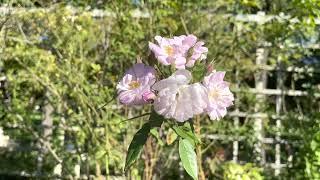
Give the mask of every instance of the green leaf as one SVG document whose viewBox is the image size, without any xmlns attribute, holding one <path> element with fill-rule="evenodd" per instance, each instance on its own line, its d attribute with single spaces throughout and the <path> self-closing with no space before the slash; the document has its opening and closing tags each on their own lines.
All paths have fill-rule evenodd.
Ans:
<svg viewBox="0 0 320 180">
<path fill-rule="evenodd" d="M 196 136 L 191 129 L 190 124 L 188 127 L 188 123 L 187 125 L 186 122 L 184 126 L 180 126 L 176 125 L 172 126 L 172 128 L 178 136 L 179 136 L 184 139 L 188 139 L 192 144 L 194 146 L 199 143 L 201 143 L 201 142 Z"/>
<path fill-rule="evenodd" d="M 207 71 L 205 62 L 203 61 L 196 61 L 196 62 L 194 66 L 192 71 L 192 75 L 194 82 L 197 82 L 202 81 L 202 80 L 205 75 Z"/>
<path fill-rule="evenodd" d="M 125 168 L 124 170 L 127 171 L 130 166 L 137 160 L 140 155 L 144 145 L 145 144 L 147 140 L 151 129 L 155 127 L 160 127 L 164 120 L 162 116 L 159 115 L 154 112 L 152 112 L 149 118 L 149 121 L 145 123 L 142 127 L 134 136 L 129 146 L 126 159 Z"/>
<path fill-rule="evenodd" d="M 160 146 L 164 146 L 164 144 L 160 137 L 160 136 L 156 128 L 153 128 L 153 130 L 152 128 L 150 132 L 151 134 L 152 135 L 157 139 L 158 143 Z"/>
<path fill-rule="evenodd" d="M 174 131 L 174 129 L 173 131 L 171 127 L 168 131 L 166 138 L 166 141 L 168 145 L 170 145 L 175 142 L 175 141 L 178 137 L 178 136 Z"/>
<path fill-rule="evenodd" d="M 164 119 L 160 114 L 159 116 L 156 112 L 152 111 L 154 112 L 151 112 L 151 114 L 149 118 L 149 121 L 151 128 L 158 127 L 160 127 L 162 124 L 164 120 Z"/>
<path fill-rule="evenodd" d="M 187 173 L 194 179 L 198 179 L 198 169 L 197 165 L 196 154 L 194 150 L 194 147 L 188 139 L 180 139 L 179 142 L 179 153 L 182 164 Z"/>
<path fill-rule="evenodd" d="M 127 154 L 125 167 L 125 171 L 133 164 L 140 155 L 143 147 L 147 140 L 149 132 L 150 132 L 150 124 L 151 123 L 147 122 L 142 127 L 134 136 L 133 139 L 130 144 L 129 147 Z"/>
</svg>

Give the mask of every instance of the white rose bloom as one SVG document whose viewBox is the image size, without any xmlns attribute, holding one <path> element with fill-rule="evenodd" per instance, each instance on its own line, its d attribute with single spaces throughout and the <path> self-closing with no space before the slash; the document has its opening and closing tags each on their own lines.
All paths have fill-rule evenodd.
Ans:
<svg viewBox="0 0 320 180">
<path fill-rule="evenodd" d="M 164 116 L 166 118 L 172 118 L 180 122 L 184 122 L 191 118 L 195 115 L 202 113 L 207 106 L 207 100 L 206 89 L 201 83 L 197 83 L 189 85 L 188 83 L 191 81 L 192 77 L 190 72 L 186 70 L 178 70 L 171 76 L 156 83 L 152 87 L 152 89 L 158 91 L 157 97 L 155 99 L 154 104 L 154 108 L 157 113 Z"/>
</svg>

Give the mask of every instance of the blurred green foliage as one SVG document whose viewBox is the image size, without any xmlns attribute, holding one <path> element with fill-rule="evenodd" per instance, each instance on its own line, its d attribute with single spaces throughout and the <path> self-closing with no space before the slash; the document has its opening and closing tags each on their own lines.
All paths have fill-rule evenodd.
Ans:
<svg viewBox="0 0 320 180">
<path fill-rule="evenodd" d="M 261 169 L 258 168 L 249 163 L 242 166 L 238 164 L 234 163 L 228 163 L 223 166 L 224 171 L 224 179 L 233 180 L 262 180 L 264 179 L 262 175 L 261 174 Z"/>
<path fill-rule="evenodd" d="M 121 107 L 115 100 L 115 87 L 118 80 L 127 68 L 136 62 L 137 57 L 150 65 L 154 63 L 148 48 L 148 41 L 152 41 L 155 35 L 169 36 L 193 33 L 206 42 L 209 52 L 207 60 L 213 63 L 217 70 L 227 70 L 227 79 L 236 90 L 235 83 L 239 81 L 241 85 L 235 106 L 244 112 L 254 112 L 255 95 L 247 92 L 247 88 L 254 86 L 254 73 L 260 70 L 255 64 L 255 50 L 266 42 L 272 43 L 269 49 L 269 65 L 275 65 L 280 58 L 284 66 L 294 65 L 305 68 L 317 66 L 313 64 L 306 65 L 301 61 L 302 57 L 320 55 L 317 49 L 306 49 L 302 45 L 311 41 L 319 44 L 319 32 L 315 20 L 319 15 L 320 3 L 316 0 L 282 0 L 243 0 L 239 1 L 223 0 L 212 1 L 208 0 L 194 1 L 163 0 L 89 1 L 67 1 L 54 3 L 50 1 L 5 1 L 10 8 L 50 8 L 36 11 L 14 13 L 1 16 L 0 21 L 0 76 L 7 76 L 6 93 L 0 93 L 1 104 L 0 109 L 0 125 L 16 144 L 12 149 L 1 153 L 0 169 L 6 172 L 23 171 L 30 173 L 36 172 L 40 175 L 51 176 L 60 158 L 63 168 L 62 177 L 75 176 L 75 165 L 81 165 L 81 174 L 122 176 L 126 152 L 134 132 L 146 121 L 144 117 L 124 122 L 127 118 L 149 112 L 148 108 L 133 108 Z M 319 127 L 319 97 L 314 95 L 319 92 L 319 74 L 291 74 L 284 75 L 286 89 L 300 89 L 310 92 L 307 98 L 287 98 L 283 108 L 285 117 L 282 122 L 282 138 L 299 144 L 283 147 L 282 157 L 287 157 L 289 152 L 294 151 L 293 167 L 282 168 L 281 176 L 287 179 L 294 177 L 301 179 L 318 177 L 319 150 L 318 146 L 319 140 L 317 131 Z M 274 178 L 272 171 L 266 167 L 262 170 L 251 165 L 222 164 L 232 156 L 232 142 L 227 139 L 215 141 L 203 138 L 203 162 L 206 178 L 236 179 L 238 173 L 243 178 L 263 179 L 262 174 L 266 175 L 266 179 Z M 229 137 L 244 137 L 240 144 L 239 156 L 246 162 L 254 162 L 253 146 L 257 139 L 253 135 L 253 118 L 240 118 L 240 127 L 235 130 L 231 116 L 215 123 L 203 116 L 201 134 L 220 134 Z M 170 128 L 164 127 L 159 133 L 158 142 L 152 145 L 153 157 L 157 160 L 153 175 L 161 179 L 175 179 L 188 176 L 181 170 L 176 159 L 178 152 L 167 146 L 177 146 L 173 132 L 166 134 Z M 273 20 L 264 24 L 236 21 L 232 15 L 241 14 L 255 14 L 260 11 L 276 15 L 283 13 L 299 20 L 296 24 L 286 20 L 282 22 Z M 54 152 L 43 151 L 44 144 L 38 141 L 47 128 L 42 125 L 49 107 L 54 108 L 50 116 L 53 122 L 49 145 Z M 126 174 L 133 179 L 142 178 L 146 164 L 140 162 Z M 275 120 L 271 116 L 265 119 L 266 135 L 274 137 L 277 129 L 274 129 Z M 271 115 L 275 113 L 275 98 L 269 97 L 263 107 L 262 111 Z M 114 15 L 95 19 L 89 12 L 96 8 L 110 12 Z M 268 86 L 275 86 L 275 70 L 267 74 L 271 80 Z M 150 14 L 148 18 L 133 18 L 135 12 Z M 78 12 L 74 13 L 68 6 L 74 6 Z M 282 159 L 283 164 L 290 157 Z M 296 43 L 301 46 L 292 47 Z M 38 159 L 43 156 L 43 161 Z"/>
<path fill-rule="evenodd" d="M 309 177 L 311 179 L 319 179 L 320 177 L 320 171 L 319 173 L 320 165 L 320 134 L 318 131 L 314 136 L 308 147 L 309 147 L 309 151 L 306 157 L 306 171 L 307 177 Z"/>
</svg>

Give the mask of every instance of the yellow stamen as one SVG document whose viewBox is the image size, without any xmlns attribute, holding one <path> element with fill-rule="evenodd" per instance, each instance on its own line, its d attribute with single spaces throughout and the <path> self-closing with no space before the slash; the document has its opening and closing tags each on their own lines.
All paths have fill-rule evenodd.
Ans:
<svg viewBox="0 0 320 180">
<path fill-rule="evenodd" d="M 219 92 L 218 91 L 214 89 L 215 90 L 211 90 L 208 95 L 209 95 L 209 99 L 215 99 L 219 97 Z"/>
<path fill-rule="evenodd" d="M 173 47 L 169 46 L 165 46 L 164 48 L 166 53 L 168 53 L 166 54 L 170 56 L 173 55 L 174 51 Z"/>
<path fill-rule="evenodd" d="M 140 85 L 141 84 L 137 81 L 131 81 L 129 84 L 130 89 L 135 89 L 139 87 Z"/>
</svg>

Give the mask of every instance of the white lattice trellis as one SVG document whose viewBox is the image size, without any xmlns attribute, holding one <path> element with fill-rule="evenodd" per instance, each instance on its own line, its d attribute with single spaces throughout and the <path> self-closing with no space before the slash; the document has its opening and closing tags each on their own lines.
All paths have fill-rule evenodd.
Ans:
<svg viewBox="0 0 320 180">
<path fill-rule="evenodd" d="M 281 59 L 278 59 L 278 63 L 277 66 L 273 66 L 267 65 L 268 53 L 268 47 L 261 47 L 256 49 L 256 67 L 255 82 L 256 87 L 254 88 L 246 89 L 247 92 L 256 94 L 257 102 L 254 113 L 242 112 L 238 108 L 239 99 L 236 99 L 235 106 L 235 110 L 228 115 L 234 119 L 234 128 L 239 128 L 239 118 L 244 117 L 255 118 L 254 125 L 255 135 L 257 139 L 257 143 L 255 145 L 255 153 L 261 165 L 275 169 L 275 175 L 279 175 L 281 168 L 290 166 L 292 159 L 292 155 L 289 155 L 287 162 L 281 162 L 281 144 L 297 143 L 299 142 L 289 142 L 286 140 L 281 138 L 280 130 L 281 126 L 282 112 L 281 108 L 283 103 L 283 96 L 306 96 L 307 92 L 296 90 L 285 90 L 283 87 L 283 83 L 282 74 L 285 72 L 303 72 L 312 73 L 320 71 L 310 68 L 289 67 L 283 68 L 281 65 Z M 268 22 L 272 20 L 285 21 L 283 20 L 289 21 L 292 23 L 298 23 L 297 19 L 282 15 L 269 16 L 262 13 L 257 14 L 239 15 L 234 16 L 228 14 L 224 17 L 233 17 L 237 21 L 252 22 L 260 24 L 260 25 Z M 231 141 L 233 145 L 232 158 L 233 162 L 239 162 L 239 142 L 245 140 L 243 136 L 236 137 L 214 134 L 209 134 L 204 136 L 209 139 L 216 140 L 222 139 Z M 260 105 L 264 102 L 264 98 L 270 95 L 276 95 L 276 108 L 275 110 L 276 114 L 272 115 L 267 114 L 260 111 Z M 263 119 L 268 117 L 276 120 L 276 128 L 278 129 L 275 138 L 265 137 L 263 130 Z M 26 12 L 43 11 L 50 11 L 50 9 L 34 8 L 30 9 L 18 8 L 13 9 L 6 7 L 0 7 L 0 14 L 2 15 Z M 266 71 L 274 71 L 275 69 L 277 73 L 277 85 L 276 89 L 266 89 L 266 82 L 267 80 Z M 263 146 L 265 144 L 275 144 L 275 162 L 271 163 L 266 163 L 266 155 Z M 93 17 L 98 18 L 107 16 L 110 17 L 115 17 L 113 13 L 106 11 L 98 10 L 94 10 L 90 12 Z M 132 16 L 135 18 L 149 18 L 149 14 L 146 12 L 137 11 L 132 11 Z M 296 44 L 290 44 L 291 47 L 303 46 L 303 48 L 310 48 L 315 49 L 320 47 L 319 44 L 304 45 Z M 39 175 L 40 173 L 29 174 L 25 172 L 12 172 L 12 174 L 23 176 L 27 176 L 34 177 Z M 239 79 L 236 79 L 234 93 L 241 93 Z M 72 7 L 69 8 L 76 14 L 80 11 Z M 239 77 L 239 70 L 237 68 L 235 77 Z M 320 25 L 320 19 L 316 19 L 315 23 Z M 6 79 L 5 77 L 0 77 L 0 83 Z M 122 107 L 115 106 L 111 108 L 117 109 Z M 40 159 L 38 163 L 42 163 Z M 6 172 L 5 173 L 10 174 L 10 172 Z"/>
</svg>

